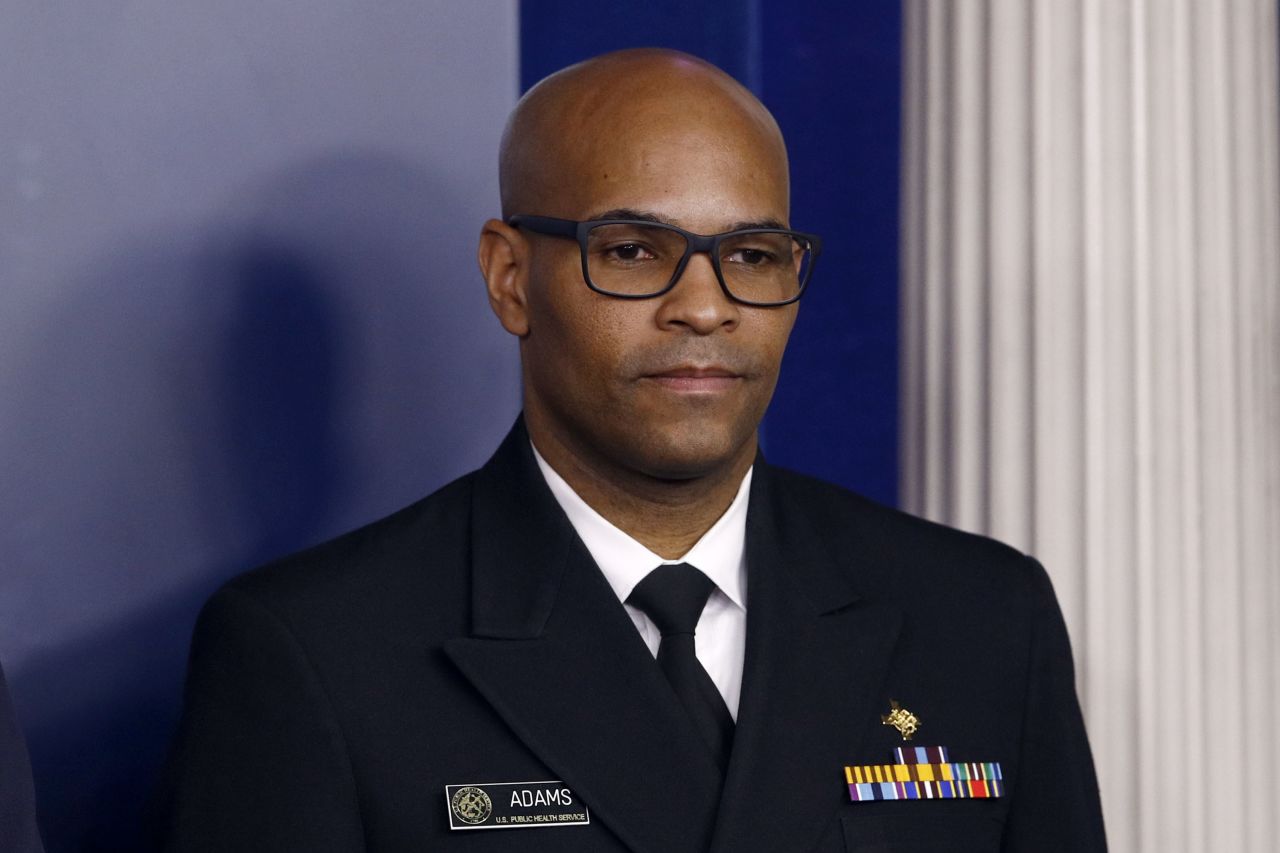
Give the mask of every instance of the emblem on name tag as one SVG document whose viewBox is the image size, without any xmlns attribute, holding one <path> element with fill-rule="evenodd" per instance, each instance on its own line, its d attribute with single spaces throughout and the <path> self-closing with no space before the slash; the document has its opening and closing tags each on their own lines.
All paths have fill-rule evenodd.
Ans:
<svg viewBox="0 0 1280 853">
<path fill-rule="evenodd" d="M 451 830 L 569 826 L 590 824 L 589 810 L 563 782 L 556 780 L 531 782 L 475 783 L 446 786 L 445 792 Z"/>
</svg>

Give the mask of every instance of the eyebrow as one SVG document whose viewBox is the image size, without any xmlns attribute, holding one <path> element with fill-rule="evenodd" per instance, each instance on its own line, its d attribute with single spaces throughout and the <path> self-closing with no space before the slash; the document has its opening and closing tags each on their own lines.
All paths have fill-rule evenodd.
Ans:
<svg viewBox="0 0 1280 853">
<path fill-rule="evenodd" d="M 628 208 L 616 208 L 589 215 L 588 220 L 623 219 L 669 225 L 679 225 L 652 212 Z M 744 220 L 733 223 L 721 233 L 732 231 L 760 228 L 768 229 L 789 230 L 788 226 L 775 219 L 768 218 L 759 220 Z"/>
</svg>

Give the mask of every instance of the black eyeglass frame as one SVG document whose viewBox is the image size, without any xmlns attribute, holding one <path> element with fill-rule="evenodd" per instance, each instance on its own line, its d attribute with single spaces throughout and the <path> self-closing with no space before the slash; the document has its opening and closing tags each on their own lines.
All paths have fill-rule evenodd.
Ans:
<svg viewBox="0 0 1280 853">
<path fill-rule="evenodd" d="M 821 238 L 813 234 L 777 228 L 749 228 L 708 235 L 697 234 L 666 223 L 647 220 L 623 219 L 603 219 L 580 221 L 541 216 L 520 214 L 509 217 L 504 221 L 512 227 L 525 229 L 539 234 L 575 239 L 579 245 L 583 280 L 591 290 L 602 295 L 624 299 L 646 299 L 658 297 L 671 291 L 679 281 L 691 256 L 696 253 L 708 254 L 722 290 L 731 301 L 755 307 L 779 307 L 797 302 L 806 290 L 821 249 Z M 652 293 L 640 294 L 619 293 L 601 288 L 592 281 L 588 265 L 588 235 L 593 228 L 608 225 L 629 225 L 664 228 L 682 235 L 686 242 L 684 254 L 676 266 L 671 279 L 663 288 Z M 795 295 L 785 300 L 760 302 L 742 298 L 732 293 L 725 280 L 718 252 L 721 243 L 726 239 L 755 233 L 784 234 L 806 245 L 810 258 Z"/>
</svg>

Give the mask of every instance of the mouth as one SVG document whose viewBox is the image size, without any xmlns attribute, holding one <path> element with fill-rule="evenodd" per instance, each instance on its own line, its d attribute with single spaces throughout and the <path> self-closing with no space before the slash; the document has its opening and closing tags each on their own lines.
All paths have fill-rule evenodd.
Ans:
<svg viewBox="0 0 1280 853">
<path fill-rule="evenodd" d="M 652 382 L 669 391 L 686 394 L 713 394 L 728 390 L 743 381 L 744 376 L 726 367 L 719 365 L 682 365 L 644 375 L 644 379 Z"/>
</svg>

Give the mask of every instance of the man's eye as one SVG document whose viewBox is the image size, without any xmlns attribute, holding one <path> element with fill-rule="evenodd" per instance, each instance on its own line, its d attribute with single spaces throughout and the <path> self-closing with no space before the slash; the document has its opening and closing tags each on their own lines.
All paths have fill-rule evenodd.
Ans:
<svg viewBox="0 0 1280 853">
<path fill-rule="evenodd" d="M 645 247 L 636 243 L 625 243 L 610 247 L 605 250 L 605 255 L 619 261 L 635 261 L 652 259 L 655 255 Z"/>
<path fill-rule="evenodd" d="M 743 264 L 749 266 L 764 266 L 776 263 L 777 259 L 773 253 L 762 249 L 746 248 L 738 248 L 724 259 L 729 262 Z"/>
</svg>

